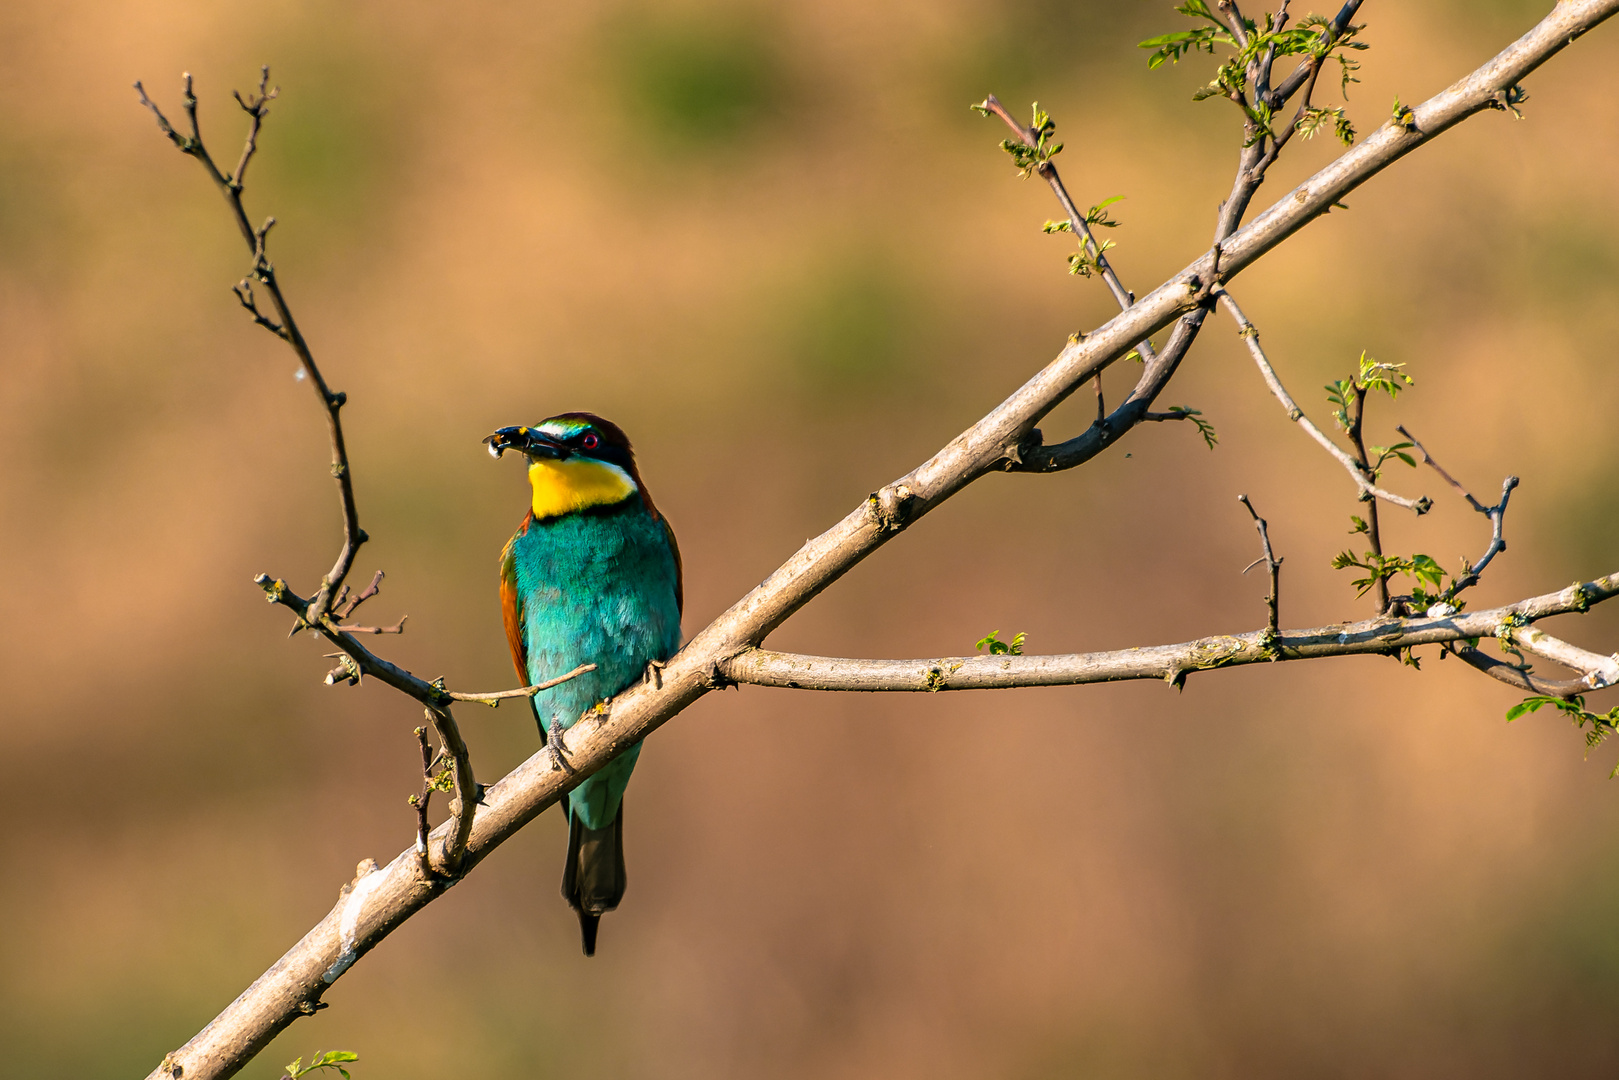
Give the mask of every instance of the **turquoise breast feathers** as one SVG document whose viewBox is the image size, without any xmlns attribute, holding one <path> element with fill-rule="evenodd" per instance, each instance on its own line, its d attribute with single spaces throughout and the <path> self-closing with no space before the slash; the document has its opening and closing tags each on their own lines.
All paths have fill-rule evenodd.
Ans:
<svg viewBox="0 0 1619 1080">
<path fill-rule="evenodd" d="M 667 660 L 680 646 L 680 613 L 675 594 L 676 562 L 663 521 L 654 517 L 637 494 L 612 507 L 596 507 L 531 523 L 511 540 L 507 553 L 522 614 L 521 630 L 530 686 L 591 662 L 597 669 L 534 696 L 534 707 L 543 726 L 555 717 L 564 729 L 572 726 L 587 709 L 621 691 L 643 676 L 649 662 Z M 570 810 L 592 829 L 602 829 L 614 818 L 640 748 L 636 746 L 580 785 L 570 794 Z"/>
</svg>

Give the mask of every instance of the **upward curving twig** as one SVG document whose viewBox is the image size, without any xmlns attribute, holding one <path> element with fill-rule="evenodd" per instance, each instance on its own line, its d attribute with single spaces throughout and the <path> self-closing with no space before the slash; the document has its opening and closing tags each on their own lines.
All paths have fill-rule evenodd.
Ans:
<svg viewBox="0 0 1619 1080">
<path fill-rule="evenodd" d="M 1500 498 L 1497 504 L 1488 507 L 1480 503 L 1471 493 L 1436 462 L 1422 443 L 1401 425 L 1395 428 L 1421 454 L 1423 461 L 1459 492 L 1473 510 L 1486 516 L 1492 527 L 1492 537 L 1484 553 L 1478 561 L 1467 566 L 1466 573 L 1454 580 L 1443 597 L 1447 601 L 1453 600 L 1459 593 L 1478 582 L 1483 571 L 1495 556 L 1506 549 L 1504 537 L 1504 517 L 1511 494 L 1521 481 L 1517 476 L 1509 476 L 1504 479 Z"/>
</svg>

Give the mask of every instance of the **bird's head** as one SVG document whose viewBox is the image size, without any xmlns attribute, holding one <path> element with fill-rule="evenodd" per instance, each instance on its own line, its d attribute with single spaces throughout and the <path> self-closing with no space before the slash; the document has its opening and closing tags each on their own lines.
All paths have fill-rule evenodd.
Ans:
<svg viewBox="0 0 1619 1080">
<path fill-rule="evenodd" d="M 551 417 L 534 426 L 502 427 L 484 440 L 492 456 L 499 458 L 507 449 L 523 453 L 529 461 L 528 472 L 533 491 L 533 516 L 542 519 L 597 506 L 618 504 L 642 491 L 630 442 L 620 427 L 592 413 L 574 412 Z"/>
</svg>

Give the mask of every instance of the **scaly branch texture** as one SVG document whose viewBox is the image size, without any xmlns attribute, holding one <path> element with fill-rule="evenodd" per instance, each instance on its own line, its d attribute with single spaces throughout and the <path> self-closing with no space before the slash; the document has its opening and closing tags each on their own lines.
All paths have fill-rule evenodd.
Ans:
<svg viewBox="0 0 1619 1080">
<path fill-rule="evenodd" d="M 866 557 L 967 484 L 993 471 L 1009 469 L 1039 449 L 1034 426 L 1052 409 L 1139 342 L 1207 303 L 1213 287 L 1237 274 L 1381 170 L 1461 121 L 1491 108 L 1540 64 L 1619 9 L 1619 0 L 1565 0 L 1539 24 L 1493 59 L 1403 117 L 1404 122 L 1385 124 L 1221 243 L 1094 332 L 1073 342 L 1021 388 L 918 468 L 871 495 L 825 533 L 809 541 L 770 576 L 697 634 L 664 668 L 658 681 L 635 685 L 580 720 L 560 739 L 573 771 L 560 771 L 547 747 L 484 791 L 484 803 L 475 808 L 459 869 L 463 874 L 578 783 L 711 690 L 727 684 L 726 669 L 757 646 L 773 629 Z M 292 1021 L 317 1010 L 323 994 L 353 963 L 443 891 L 425 875 L 413 845 L 380 870 L 367 859 L 330 913 L 184 1047 L 166 1057 L 150 1078 L 194 1080 L 230 1076 Z M 1613 576 L 1514 606 L 1525 622 L 1563 610 L 1581 610 L 1619 590 L 1619 578 Z M 1456 622 L 1389 619 L 1379 625 L 1400 633 L 1402 648 L 1418 633 L 1443 641 Z M 1300 641 L 1316 656 L 1358 650 L 1353 634 L 1344 641 Z M 433 832 L 442 844 L 454 823 L 446 823 Z"/>
</svg>

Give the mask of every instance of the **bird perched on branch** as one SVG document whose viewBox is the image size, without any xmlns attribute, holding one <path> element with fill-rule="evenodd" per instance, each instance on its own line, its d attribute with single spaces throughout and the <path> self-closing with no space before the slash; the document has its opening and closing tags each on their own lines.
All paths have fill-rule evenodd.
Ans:
<svg viewBox="0 0 1619 1080">
<path fill-rule="evenodd" d="M 503 427 L 485 440 L 493 457 L 513 449 L 526 455 L 531 492 L 530 511 L 500 556 L 500 590 L 506 631 L 519 678 L 531 686 L 587 663 L 596 669 L 531 697 L 542 741 L 553 740 L 561 764 L 560 734 L 598 703 L 623 690 L 679 649 L 683 574 L 674 534 L 655 506 L 638 473 L 630 443 L 621 428 L 598 416 L 583 412 L 556 415 L 533 427 Z M 580 918 L 584 954 L 594 955 L 599 918 L 619 904 L 627 885 L 623 849 L 623 794 L 641 748 L 638 743 L 577 786 L 563 802 L 570 835 L 561 891 Z"/>
</svg>

